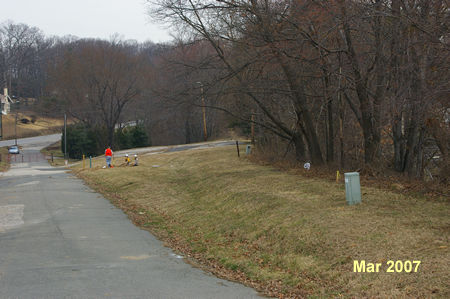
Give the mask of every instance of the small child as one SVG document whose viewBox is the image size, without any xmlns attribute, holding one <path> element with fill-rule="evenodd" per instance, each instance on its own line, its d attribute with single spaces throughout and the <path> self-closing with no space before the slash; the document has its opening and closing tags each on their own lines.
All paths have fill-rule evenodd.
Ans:
<svg viewBox="0 0 450 299">
<path fill-rule="evenodd" d="M 134 156 L 134 166 L 138 166 L 138 157 L 136 153 Z"/>
<path fill-rule="evenodd" d="M 131 161 L 128 154 L 125 155 L 125 160 L 126 166 L 129 166 Z"/>
</svg>

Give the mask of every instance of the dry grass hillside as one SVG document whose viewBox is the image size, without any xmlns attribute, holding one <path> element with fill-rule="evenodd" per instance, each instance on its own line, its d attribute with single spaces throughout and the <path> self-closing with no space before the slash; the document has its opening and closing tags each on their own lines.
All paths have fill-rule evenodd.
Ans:
<svg viewBox="0 0 450 299">
<path fill-rule="evenodd" d="M 261 290 L 266 294 L 280 297 L 335 298 L 411 298 L 450 297 L 448 267 L 450 262 L 449 241 L 450 233 L 449 202 L 410 196 L 362 185 L 363 204 L 349 207 L 345 201 L 345 185 L 318 178 L 310 178 L 268 166 L 256 165 L 244 157 L 237 158 L 234 147 L 168 153 L 141 157 L 139 167 L 117 167 L 103 170 L 104 158 L 94 160 L 92 169 L 78 167 L 77 173 L 89 184 L 107 196 L 114 203 L 126 211 L 136 224 L 155 233 L 170 246 L 193 262 L 223 277 L 244 282 Z M 354 273 L 354 260 L 381 264 L 380 272 L 372 273 Z M 389 272 L 389 261 L 401 261 L 406 267 Z M 408 262 L 420 261 L 420 266 L 410 269 Z"/>
<path fill-rule="evenodd" d="M 61 132 L 61 129 L 64 123 L 63 119 L 58 119 L 41 116 L 32 116 L 36 115 L 31 112 L 24 113 L 18 113 L 17 118 L 17 138 L 21 138 L 35 136 L 50 134 Z M 15 126 L 16 115 L 14 114 L 2 115 L 3 131 L 3 140 L 15 138 L 16 131 Z M 30 122 L 24 123 L 20 120 L 26 119 Z M 32 120 L 35 120 L 33 124 Z"/>
</svg>

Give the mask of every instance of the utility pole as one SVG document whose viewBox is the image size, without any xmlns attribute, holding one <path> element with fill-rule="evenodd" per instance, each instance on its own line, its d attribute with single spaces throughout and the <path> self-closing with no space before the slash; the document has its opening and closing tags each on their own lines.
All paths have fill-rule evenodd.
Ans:
<svg viewBox="0 0 450 299">
<path fill-rule="evenodd" d="M 254 111 L 252 111 L 251 118 L 251 144 L 255 144 L 255 115 Z"/>
<path fill-rule="evenodd" d="M 17 147 L 17 125 L 18 113 L 16 109 L 15 120 L 15 144 Z"/>
<path fill-rule="evenodd" d="M 340 146 L 339 165 L 341 170 L 343 171 L 344 167 L 344 138 L 343 129 L 344 109 L 344 104 L 342 98 L 341 87 L 341 83 L 342 69 L 340 66 L 339 70 L 338 91 L 338 105 L 339 109 L 338 113 L 339 117 L 339 140 Z"/>
<path fill-rule="evenodd" d="M 6 106 L 8 102 L 7 97 L 7 91 L 5 94 L 5 90 L 4 88 L 5 103 L 0 103 L 0 139 L 3 139 L 3 128 L 2 119 L 4 109 L 6 112 Z"/>
<path fill-rule="evenodd" d="M 1 103 L 0 105 L 0 139 L 3 139 L 3 131 L 2 120 L 3 110 L 1 106 Z"/>
<path fill-rule="evenodd" d="M 64 113 L 64 158 L 66 162 L 67 160 L 66 161 L 67 146 L 67 129 L 66 131 L 67 124 L 67 120 L 66 113 Z"/>
<path fill-rule="evenodd" d="M 204 91 L 202 82 L 197 82 L 201 87 L 201 94 L 202 108 L 203 122 L 204 140 L 205 141 L 207 141 L 207 134 L 206 117 L 206 111 L 204 95 Z"/>
</svg>

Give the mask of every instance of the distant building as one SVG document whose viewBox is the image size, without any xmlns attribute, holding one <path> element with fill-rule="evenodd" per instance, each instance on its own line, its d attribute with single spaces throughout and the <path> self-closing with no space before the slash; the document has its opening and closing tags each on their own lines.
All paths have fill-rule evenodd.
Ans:
<svg viewBox="0 0 450 299">
<path fill-rule="evenodd" d="M 4 94 L 2 95 L 0 94 L 1 112 L 3 115 L 7 115 L 10 111 L 10 105 L 13 103 L 11 98 L 9 97 L 7 88 L 4 88 Z"/>
</svg>

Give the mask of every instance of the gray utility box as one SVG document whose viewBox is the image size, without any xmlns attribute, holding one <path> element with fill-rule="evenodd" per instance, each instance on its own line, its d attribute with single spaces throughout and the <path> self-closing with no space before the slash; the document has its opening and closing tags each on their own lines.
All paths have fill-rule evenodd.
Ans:
<svg viewBox="0 0 450 299">
<path fill-rule="evenodd" d="M 361 198 L 360 181 L 360 177 L 358 172 L 353 172 L 349 173 L 345 173 L 345 183 L 346 195 L 346 199 L 349 205 L 351 205 L 361 203 Z"/>
<path fill-rule="evenodd" d="M 247 145 L 246 148 L 246 155 L 252 154 L 251 153 L 251 145 Z"/>
</svg>

